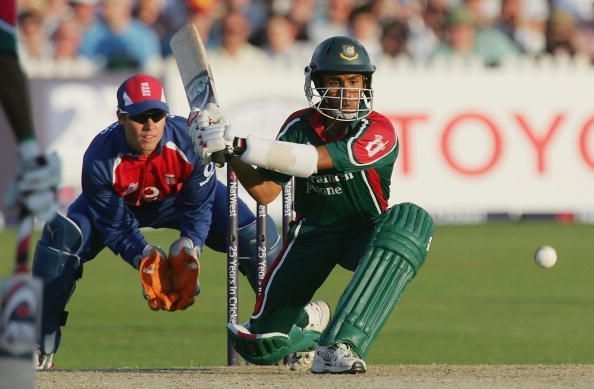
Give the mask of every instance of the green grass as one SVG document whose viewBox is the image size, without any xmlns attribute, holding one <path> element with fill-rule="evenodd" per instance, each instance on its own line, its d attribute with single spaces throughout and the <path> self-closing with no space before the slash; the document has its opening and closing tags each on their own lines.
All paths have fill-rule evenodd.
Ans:
<svg viewBox="0 0 594 389">
<path fill-rule="evenodd" d="M 427 262 L 408 289 L 371 349 L 366 361 L 373 364 L 431 363 L 468 364 L 527 364 L 594 363 L 594 242 L 594 226 L 539 223 L 518 223 L 475 226 L 438 226 Z M 102 254 L 85 266 L 84 274 L 69 305 L 70 317 L 56 361 L 59 368 L 162 367 L 185 367 L 226 364 L 226 341 L 225 256 L 208 250 L 202 257 L 201 295 L 197 303 L 186 311 L 170 313 L 150 311 L 144 300 L 136 271 L 106 249 Z M 317 297 L 327 299 L 334 307 L 351 274 L 337 268 L 329 280 L 317 293 Z M 559 257 L 558 265 L 548 270 L 537 268 L 532 259 L 535 248 L 543 243 L 556 247 Z M 7 258 L 0 264 L 0 274 L 9 274 L 15 236 L 8 230 L 0 236 L 0 248 Z M 246 280 L 242 278 L 241 297 L 241 321 L 248 319 L 254 300 Z M 174 231 L 146 231 L 148 240 L 166 247 L 177 236 Z"/>
</svg>

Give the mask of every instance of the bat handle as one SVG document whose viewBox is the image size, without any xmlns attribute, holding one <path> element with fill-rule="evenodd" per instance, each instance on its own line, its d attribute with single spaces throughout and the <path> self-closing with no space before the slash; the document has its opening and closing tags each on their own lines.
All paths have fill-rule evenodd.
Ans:
<svg viewBox="0 0 594 389">
<path fill-rule="evenodd" d="M 29 244 L 34 225 L 34 218 L 23 206 L 19 216 L 18 239 L 16 257 L 15 273 L 29 273 L 29 268 L 28 258 L 29 254 Z"/>
<path fill-rule="evenodd" d="M 219 168 L 224 166 L 226 162 L 224 151 L 219 151 L 212 154 L 212 160 L 215 164 Z"/>
</svg>

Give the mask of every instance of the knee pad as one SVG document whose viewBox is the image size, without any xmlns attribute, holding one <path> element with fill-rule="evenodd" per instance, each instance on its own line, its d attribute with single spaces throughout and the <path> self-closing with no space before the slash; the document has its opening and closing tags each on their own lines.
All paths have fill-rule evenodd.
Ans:
<svg viewBox="0 0 594 389">
<path fill-rule="evenodd" d="M 256 221 L 255 221 L 239 229 L 238 233 L 239 249 L 239 267 L 243 274 L 245 274 L 253 290 L 256 291 L 258 286 L 258 258 L 257 235 Z M 270 266 L 282 248 L 282 242 L 277 230 L 274 220 L 269 216 L 267 216 L 267 266 Z"/>
<path fill-rule="evenodd" d="M 60 331 L 59 327 L 65 325 L 67 314 L 64 309 L 75 288 L 76 281 L 82 276 L 82 267 L 78 253 L 82 245 L 83 238 L 80 230 L 74 222 L 65 216 L 59 215 L 44 226 L 41 237 L 36 246 L 33 261 L 33 274 L 42 279 L 44 284 L 43 293 L 43 309 L 41 331 L 41 337 L 39 341 L 39 346 L 44 353 L 51 353 L 56 351 L 59 345 L 60 337 Z"/>
<path fill-rule="evenodd" d="M 328 345 L 340 342 L 349 343 L 360 356 L 364 356 L 402 295 L 406 286 L 414 277 L 424 262 L 431 240 L 434 227 L 432 219 L 426 211 L 412 203 L 404 203 L 393 208 L 378 220 L 369 242 L 352 279 L 340 298 L 334 315 L 319 344 Z"/>
</svg>

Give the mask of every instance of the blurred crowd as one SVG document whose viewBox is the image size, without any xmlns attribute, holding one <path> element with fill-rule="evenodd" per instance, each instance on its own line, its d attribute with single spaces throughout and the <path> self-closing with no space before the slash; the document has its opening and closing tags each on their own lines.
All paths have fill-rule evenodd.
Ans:
<svg viewBox="0 0 594 389">
<path fill-rule="evenodd" d="M 488 66 L 497 66 L 508 57 L 579 56 L 594 64 L 594 0 L 377 0 L 373 1 L 345 0 L 141 0 L 20 0 L 19 5 L 19 32 L 20 52 L 25 64 L 37 61 L 65 62 L 80 61 L 101 69 L 148 68 L 171 54 L 169 39 L 180 26 L 189 20 L 197 26 L 213 60 L 234 64 L 241 61 L 268 60 L 301 66 L 307 62 L 316 44 L 331 35 L 349 35 L 364 43 L 375 63 L 403 58 L 416 62 L 428 62 L 441 58 L 457 57 L 478 59 Z"/>
</svg>

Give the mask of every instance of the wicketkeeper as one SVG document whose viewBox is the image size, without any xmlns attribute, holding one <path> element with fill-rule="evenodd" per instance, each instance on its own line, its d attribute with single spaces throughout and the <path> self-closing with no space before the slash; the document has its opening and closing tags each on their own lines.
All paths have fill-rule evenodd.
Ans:
<svg viewBox="0 0 594 389">
<path fill-rule="evenodd" d="M 213 152 L 226 151 L 238 177 L 253 198 L 264 204 L 271 202 L 291 178 L 295 176 L 295 207 L 298 217 L 291 227 L 287 243 L 266 274 L 262 293 L 258 298 L 250 321 L 243 325 L 229 324 L 228 329 L 236 350 L 248 361 L 259 364 L 273 364 L 287 354 L 317 348 L 311 369 L 312 373 L 363 373 L 367 368 L 363 359 L 406 287 L 424 263 L 433 232 L 433 221 L 425 210 L 410 202 L 388 207 L 391 179 L 398 152 L 397 135 L 390 119 L 373 110 L 372 76 L 375 70 L 364 47 L 354 39 L 346 37 L 332 37 L 319 44 L 305 70 L 305 93 L 311 108 L 295 111 L 282 126 L 275 141 L 250 135 L 245 139 L 236 138 L 216 105 L 202 112 L 203 120 L 191 128 L 196 151 L 207 162 Z M 295 324 L 300 309 L 308 302 L 337 264 L 355 273 L 339 300 L 333 317 L 321 335 Z"/>
<path fill-rule="evenodd" d="M 85 152 L 82 169 L 82 193 L 69 207 L 67 216 L 60 215 L 46 225 L 38 242 L 34 256 L 33 273 L 44 280 L 44 297 L 42 331 L 35 362 L 40 370 L 53 367 L 53 357 L 60 343 L 61 328 L 66 321 L 65 307 L 82 273 L 83 265 L 107 246 L 137 270 L 150 309 L 171 311 L 182 310 L 193 304 L 199 289 L 199 257 L 205 244 L 215 250 L 225 252 L 228 215 L 226 187 L 216 179 L 213 163 L 202 163 L 194 151 L 185 118 L 168 115 L 169 110 L 160 80 L 144 74 L 137 74 L 123 82 L 117 92 L 117 121 L 99 133 Z M 246 204 L 239 201 L 239 267 L 247 276 L 252 286 L 257 287 L 256 223 L 254 215 Z M 146 241 L 140 227 L 167 228 L 180 230 L 180 238 L 173 242 L 166 252 Z M 274 222 L 269 217 L 267 226 L 270 236 L 268 249 L 271 260 L 280 249 L 280 240 Z"/>
</svg>

